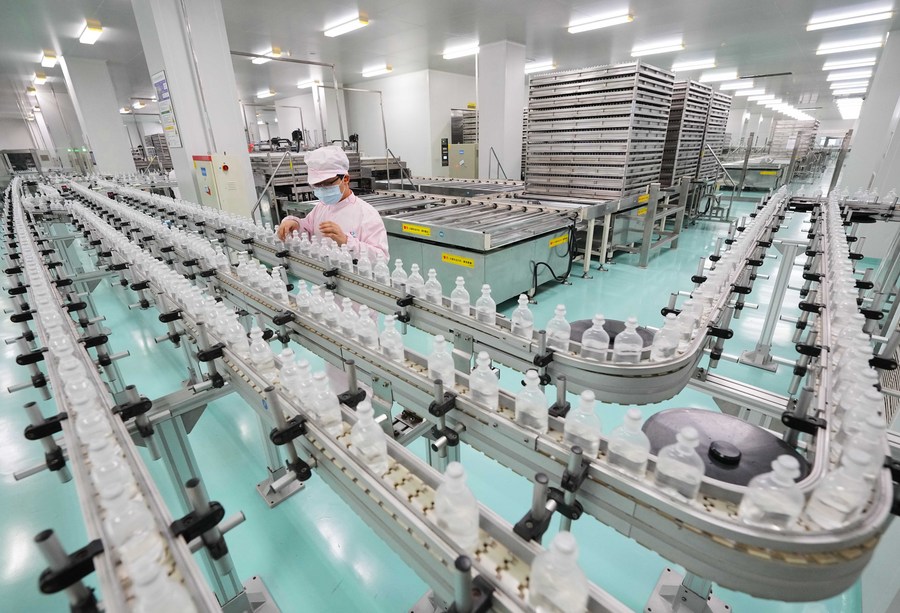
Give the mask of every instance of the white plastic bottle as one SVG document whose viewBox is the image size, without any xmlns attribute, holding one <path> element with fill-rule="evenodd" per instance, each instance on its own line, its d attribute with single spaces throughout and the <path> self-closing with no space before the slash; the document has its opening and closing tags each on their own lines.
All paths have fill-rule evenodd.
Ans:
<svg viewBox="0 0 900 613">
<path fill-rule="evenodd" d="M 104 524 L 107 533 L 114 545 L 122 545 L 133 536 L 154 528 L 154 518 L 141 498 L 132 498 L 122 482 L 112 481 L 98 488 L 102 505 L 106 513 Z"/>
<path fill-rule="evenodd" d="M 772 472 L 759 475 L 751 479 L 743 496 L 738 511 L 738 516 L 746 524 L 769 529 L 782 530 L 792 527 L 803 510 L 805 502 L 804 494 L 795 481 L 801 475 L 798 461 L 791 455 L 781 455 L 771 463 Z"/>
<path fill-rule="evenodd" d="M 697 497 L 705 470 L 704 462 L 695 449 L 699 443 L 699 435 L 696 429 L 690 426 L 684 426 L 677 435 L 677 442 L 662 448 L 658 453 L 655 477 L 655 482 L 661 490 L 679 499 L 686 501 L 692 501 Z"/>
<path fill-rule="evenodd" d="M 369 309 L 367 305 L 360 305 L 356 327 L 355 334 L 360 343 L 370 349 L 378 350 L 379 346 L 379 333 L 376 322 L 372 317 Z"/>
<path fill-rule="evenodd" d="M 380 342 L 382 350 L 385 356 L 394 361 L 402 362 L 405 358 L 405 351 L 402 336 L 396 327 L 395 315 L 386 315 L 384 319 L 384 328 L 380 336 Z"/>
<path fill-rule="evenodd" d="M 325 430 L 332 436 L 338 436 L 343 433 L 343 426 L 342 415 L 338 399 L 332 390 L 325 372 L 319 371 L 313 377 L 313 384 L 311 404 L 311 408 L 316 415 L 316 419 Z"/>
<path fill-rule="evenodd" d="M 337 329 L 339 319 L 341 314 L 341 310 L 337 303 L 333 291 L 326 291 L 323 295 L 324 307 L 322 317 L 322 319 L 326 325 L 333 330 Z"/>
<path fill-rule="evenodd" d="M 382 475 L 388 470 L 388 464 L 387 443 L 384 432 L 374 420 L 373 409 L 370 402 L 364 399 L 358 405 L 356 410 L 357 420 L 351 430 L 351 449 L 376 475 Z"/>
<path fill-rule="evenodd" d="M 312 387 L 312 376 L 308 360 L 296 360 L 292 351 L 286 349 L 280 355 L 282 366 L 279 373 L 279 382 L 282 388 L 290 395 L 298 399 L 306 400 Z M 290 356 L 286 353 L 290 351 Z"/>
<path fill-rule="evenodd" d="M 269 382 L 274 381 L 277 375 L 277 371 L 275 366 L 274 355 L 268 343 L 263 338 L 263 332 L 258 323 L 254 323 L 250 332 L 251 343 L 250 341 L 249 356 L 250 360 L 260 375 Z"/>
<path fill-rule="evenodd" d="M 353 306 L 352 299 L 344 297 L 342 301 L 340 315 L 338 319 L 338 325 L 342 333 L 346 337 L 351 339 L 355 337 L 357 322 L 358 324 L 358 316 Z"/>
<path fill-rule="evenodd" d="M 465 287 L 464 277 L 458 276 L 455 281 L 455 287 L 450 296 L 451 302 L 451 307 L 452 311 L 460 314 L 469 315 L 470 313 L 470 296 Z"/>
<path fill-rule="evenodd" d="M 534 317 L 528 306 L 529 300 L 526 294 L 520 294 L 518 298 L 518 305 L 511 315 L 511 329 L 512 333 L 530 340 L 533 338 L 534 322 Z"/>
<path fill-rule="evenodd" d="M 679 324 L 680 336 L 678 350 L 680 352 L 684 352 L 690 344 L 698 323 L 703 315 L 703 305 L 690 298 L 683 303 L 681 311 L 677 317 Z"/>
<path fill-rule="evenodd" d="M 578 549 L 576 540 L 570 532 L 564 531 L 555 536 L 548 549 L 534 558 L 530 571 L 528 602 L 535 611 L 542 613 L 581 613 L 586 611 L 589 597 L 589 587 L 588 580 L 578 564 Z"/>
<path fill-rule="evenodd" d="M 390 285 L 391 281 L 391 274 L 387 263 L 384 254 L 379 251 L 376 257 L 376 263 L 373 269 L 373 276 L 375 281 L 384 285 Z"/>
<path fill-rule="evenodd" d="M 537 371 L 532 369 L 525 373 L 525 387 L 517 394 L 515 404 L 515 421 L 519 424 L 542 433 L 547 432 L 549 419 L 546 398 L 544 392 L 540 387 L 540 379 Z"/>
<path fill-rule="evenodd" d="M 492 325 L 496 324 L 496 303 L 491 296 L 491 289 L 489 284 L 483 284 L 481 291 L 481 296 L 477 299 L 475 307 L 476 311 L 476 319 L 481 322 Z"/>
<path fill-rule="evenodd" d="M 584 456 L 590 458 L 594 458 L 598 455 L 602 429 L 601 422 L 595 411 L 595 393 L 589 390 L 584 390 L 580 396 L 579 403 L 568 412 L 564 424 L 564 444 L 569 447 L 578 446 L 582 448 Z"/>
<path fill-rule="evenodd" d="M 455 367 L 452 355 L 448 350 L 446 341 L 443 335 L 439 335 L 434 337 L 433 349 L 432 353 L 428 356 L 428 375 L 430 379 L 435 380 L 440 379 L 446 389 L 453 389 L 455 382 Z"/>
<path fill-rule="evenodd" d="M 309 314 L 310 310 L 310 302 L 312 297 L 307 288 L 307 283 L 303 280 L 299 280 L 297 284 L 297 290 L 293 300 L 301 314 Z"/>
<path fill-rule="evenodd" d="M 371 260 L 368 255 L 368 250 L 367 246 L 360 244 L 360 254 L 357 263 L 357 274 L 368 279 L 373 279 L 373 265 Z"/>
<path fill-rule="evenodd" d="M 827 474 L 814 489 L 804 512 L 805 518 L 828 531 L 848 525 L 858 516 L 868 499 L 870 491 L 869 483 L 865 480 L 864 475 L 871 462 L 869 454 L 857 449 L 849 449 L 842 455 L 840 467 Z"/>
<path fill-rule="evenodd" d="M 678 324 L 676 316 L 670 312 L 666 317 L 664 325 L 654 336 L 651 346 L 651 350 L 650 357 L 651 361 L 658 362 L 671 359 L 675 356 L 681 337 L 681 330 Z"/>
<path fill-rule="evenodd" d="M 325 306 L 325 301 L 322 295 L 321 287 L 313 285 L 311 291 L 311 295 L 309 305 L 309 315 L 320 322 L 323 318 Z"/>
<path fill-rule="evenodd" d="M 437 279 L 437 274 L 434 268 L 428 270 L 428 278 L 425 282 L 424 288 L 425 294 L 425 299 L 429 302 L 438 305 L 442 305 L 442 288 L 441 284 Z"/>
<path fill-rule="evenodd" d="M 169 578 L 162 565 L 153 561 L 142 561 L 127 567 L 132 581 L 137 602 L 135 609 L 136 613 L 171 613 L 175 611 L 182 613 L 196 613 L 196 608 L 189 593 L 184 585 Z"/>
<path fill-rule="evenodd" d="M 340 269 L 348 272 L 352 272 L 353 266 L 353 259 L 352 255 L 349 250 L 349 247 L 346 243 L 340 246 L 340 251 L 338 260 Z"/>
<path fill-rule="evenodd" d="M 491 358 L 487 352 L 481 351 L 476 358 L 476 367 L 469 376 L 469 386 L 473 401 L 479 402 L 494 410 L 498 410 L 499 394 L 499 383 L 497 375 L 491 368 Z"/>
<path fill-rule="evenodd" d="M 395 261 L 395 267 L 391 274 L 390 280 L 391 286 L 396 289 L 405 290 L 408 276 L 404 269 L 402 260 L 398 258 Z"/>
<path fill-rule="evenodd" d="M 592 327 L 586 330 L 583 334 L 581 342 L 581 357 L 599 361 L 606 361 L 609 356 L 609 350 L 610 338 L 604 327 L 606 321 L 602 313 L 596 313 L 592 320 Z"/>
<path fill-rule="evenodd" d="M 466 474 L 462 465 L 458 462 L 450 462 L 445 470 L 443 483 L 438 487 L 435 496 L 435 523 L 463 549 L 472 554 L 477 547 L 479 539 L 479 507 L 476 499 L 466 484 Z"/>
<path fill-rule="evenodd" d="M 612 361 L 616 363 L 639 363 L 643 350 L 643 340 L 637 332 L 637 320 L 633 317 L 629 317 L 625 323 L 625 329 L 617 335 L 613 341 Z"/>
<path fill-rule="evenodd" d="M 571 326 L 566 319 L 566 308 L 563 304 L 556 305 L 554 316 L 550 319 L 546 325 L 547 345 L 551 348 L 566 353 L 569 349 Z"/>
<path fill-rule="evenodd" d="M 415 263 L 411 265 L 411 271 L 406 280 L 406 287 L 407 293 L 415 297 L 421 298 L 425 298 L 425 281 L 420 273 L 418 264 Z"/>
<path fill-rule="evenodd" d="M 241 358 L 248 359 L 250 354 L 249 349 L 249 342 L 246 331 L 239 321 L 235 318 L 227 325 L 225 334 L 226 340 L 230 348 L 238 354 Z"/>
<path fill-rule="evenodd" d="M 622 425 L 613 430 L 609 437 L 607 453 L 607 458 L 610 465 L 639 479 L 645 476 L 651 445 L 649 439 L 641 428 L 643 417 L 640 409 L 630 408 L 626 414 Z"/>
</svg>

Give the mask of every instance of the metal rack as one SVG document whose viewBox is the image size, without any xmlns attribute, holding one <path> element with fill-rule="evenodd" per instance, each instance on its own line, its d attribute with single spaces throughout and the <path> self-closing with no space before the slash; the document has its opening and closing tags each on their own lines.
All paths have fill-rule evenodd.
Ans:
<svg viewBox="0 0 900 613">
<path fill-rule="evenodd" d="M 733 97 L 724 93 L 716 91 L 712 93 L 700 157 L 696 177 L 702 180 L 715 179 L 721 174 L 715 156 L 722 156 L 725 144 L 725 131 Z"/>
<path fill-rule="evenodd" d="M 147 150 L 147 159 L 155 157 L 161 167 L 166 170 L 173 170 L 173 164 L 167 140 L 164 134 L 158 133 L 145 136 L 144 139 Z"/>
<path fill-rule="evenodd" d="M 451 144 L 477 144 L 478 140 L 478 112 L 474 109 L 451 109 L 451 136 L 450 140 Z"/>
<path fill-rule="evenodd" d="M 674 185 L 682 177 L 695 178 L 700 160 L 713 91 L 710 87 L 694 81 L 675 82 L 660 175 L 660 183 L 664 186 Z"/>
<path fill-rule="evenodd" d="M 414 190 L 420 193 L 464 198 L 473 197 L 483 198 L 487 197 L 521 193 L 525 187 L 523 182 L 510 180 L 470 179 L 465 179 L 438 177 L 413 178 L 414 186 L 407 180 L 397 179 L 376 181 L 373 187 L 377 190 Z"/>
<path fill-rule="evenodd" d="M 635 194 L 646 188 L 649 183 L 658 181 L 674 81 L 673 73 L 637 61 L 628 63 L 530 76 L 527 127 L 526 158 L 526 191 L 530 194 L 605 199 Z"/>
<path fill-rule="evenodd" d="M 812 120 L 776 119 L 774 123 L 772 142 L 770 148 L 770 154 L 777 158 L 791 158 L 796 148 L 796 159 L 803 159 L 813 147 L 819 124 L 818 120 Z"/>
</svg>

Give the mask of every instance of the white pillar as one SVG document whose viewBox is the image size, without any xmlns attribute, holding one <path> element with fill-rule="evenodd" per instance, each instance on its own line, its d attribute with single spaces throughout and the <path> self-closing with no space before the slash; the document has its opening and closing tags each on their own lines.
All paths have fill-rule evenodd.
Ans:
<svg viewBox="0 0 900 613">
<path fill-rule="evenodd" d="M 761 119 L 761 113 L 751 113 L 748 120 L 745 122 L 741 137 L 744 146 L 750 145 L 751 147 L 755 145 L 756 137 L 757 137 Z M 749 143 L 747 142 L 752 132 L 754 135 L 754 143 Z"/>
<path fill-rule="evenodd" d="M 862 107 L 857 129 L 854 134 L 852 151 L 844 165 L 840 180 L 841 184 L 852 193 L 859 188 L 866 188 L 871 184 L 875 186 L 879 175 L 890 171 L 889 164 L 883 163 L 890 150 L 892 136 L 896 138 L 895 133 L 900 117 L 900 80 L 896 77 L 900 69 L 900 31 L 892 31 L 883 49 L 869 92 Z"/>
<path fill-rule="evenodd" d="M 136 171 L 132 156 L 128 136 L 119 110 L 116 93 L 111 79 L 106 61 L 73 57 L 67 55 L 59 60 L 85 140 L 93 154 L 99 171 L 108 174 L 132 173 Z"/>
<path fill-rule="evenodd" d="M 508 40 L 482 46 L 477 57 L 478 66 L 479 158 L 479 177 L 488 178 L 489 163 L 494 170 L 497 164 L 490 152 L 492 146 L 510 180 L 521 177 L 522 112 L 526 102 L 524 87 L 525 46 Z M 498 175 L 495 169 L 492 174 Z"/>
<path fill-rule="evenodd" d="M 756 138 L 756 146 L 761 147 L 766 146 L 771 139 L 771 135 L 774 116 L 762 116 L 760 121 L 759 128 L 758 138 Z"/>
<path fill-rule="evenodd" d="M 741 138 L 744 133 L 744 126 L 746 121 L 749 116 L 747 109 L 740 109 L 732 107 L 727 120 L 726 132 L 730 134 L 730 146 L 735 147 L 739 145 Z"/>
<path fill-rule="evenodd" d="M 228 154 L 231 158 L 229 173 L 236 178 L 232 186 L 238 193 L 233 196 L 241 203 L 241 212 L 248 215 L 256 199 L 227 34 L 220 0 L 131 0 L 150 76 L 165 71 L 181 146 L 169 146 L 179 187 L 183 198 L 199 202 L 192 161 L 193 155 Z"/>
<path fill-rule="evenodd" d="M 40 114 L 50 140 L 48 144 L 53 147 L 52 153 L 60 162 L 63 169 L 81 169 L 72 153 L 72 149 L 82 149 L 85 145 L 82 136 L 82 132 L 70 98 L 67 93 L 56 91 L 52 85 L 37 86 L 36 99 L 41 110 Z"/>
</svg>

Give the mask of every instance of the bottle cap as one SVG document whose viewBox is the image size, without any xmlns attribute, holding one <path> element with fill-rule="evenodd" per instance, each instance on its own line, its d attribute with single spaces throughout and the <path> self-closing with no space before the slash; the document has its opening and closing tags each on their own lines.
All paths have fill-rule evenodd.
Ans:
<svg viewBox="0 0 900 613">
<path fill-rule="evenodd" d="M 699 444 L 699 434 L 697 430 L 691 426 L 685 426 L 678 432 L 677 437 L 678 442 L 695 447 Z"/>
<path fill-rule="evenodd" d="M 460 462 L 455 461 L 449 463 L 445 471 L 445 477 L 449 479 L 456 480 L 464 479 L 466 475 L 465 470 L 463 466 Z"/>
<path fill-rule="evenodd" d="M 773 472 L 785 477 L 795 480 L 801 473 L 799 463 L 796 458 L 790 455 L 785 454 L 777 457 L 771 464 Z"/>
<path fill-rule="evenodd" d="M 556 535 L 551 543 L 551 549 L 567 556 L 577 556 L 578 550 L 577 542 L 574 536 L 569 531 L 563 531 Z"/>
<path fill-rule="evenodd" d="M 595 403 L 595 393 L 590 390 L 584 390 L 580 395 L 580 401 L 582 405 L 591 404 Z"/>
</svg>

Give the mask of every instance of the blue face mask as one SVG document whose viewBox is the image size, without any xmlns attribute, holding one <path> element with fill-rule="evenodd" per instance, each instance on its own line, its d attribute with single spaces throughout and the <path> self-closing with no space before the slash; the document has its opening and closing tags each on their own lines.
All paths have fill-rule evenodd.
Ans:
<svg viewBox="0 0 900 613">
<path fill-rule="evenodd" d="M 323 203 L 329 205 L 335 204 L 341 201 L 342 197 L 342 193 L 341 184 L 319 188 L 313 188 L 314 195 Z"/>
</svg>

